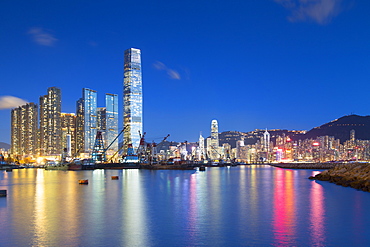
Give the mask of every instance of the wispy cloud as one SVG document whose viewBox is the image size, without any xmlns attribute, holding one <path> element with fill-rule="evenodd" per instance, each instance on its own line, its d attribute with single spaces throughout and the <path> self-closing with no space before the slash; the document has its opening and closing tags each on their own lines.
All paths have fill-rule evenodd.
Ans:
<svg viewBox="0 0 370 247">
<path fill-rule="evenodd" d="M 50 33 L 50 30 L 46 30 L 42 28 L 36 27 L 32 27 L 34 28 L 30 28 L 28 32 L 27 32 L 31 37 L 34 42 L 40 45 L 47 46 L 54 46 L 54 44 L 59 40 L 53 36 L 54 35 Z"/>
<path fill-rule="evenodd" d="M 274 0 L 275 2 L 280 4 L 287 9 L 291 11 L 291 15 L 288 18 L 288 20 L 293 22 L 300 21 L 313 21 L 319 24 L 326 24 L 330 22 L 332 18 L 336 16 L 340 13 L 341 9 L 341 4 L 342 0 Z"/>
<path fill-rule="evenodd" d="M 169 68 L 163 63 L 159 61 L 158 61 L 153 64 L 153 66 L 158 70 L 162 70 L 166 71 L 167 75 L 172 79 L 179 80 L 181 79 L 180 73 L 175 70 Z"/>
<path fill-rule="evenodd" d="M 23 105 L 27 103 L 28 102 L 24 100 L 13 96 L 0 96 L 0 109 L 8 109 L 15 108 L 19 106 Z"/>
</svg>

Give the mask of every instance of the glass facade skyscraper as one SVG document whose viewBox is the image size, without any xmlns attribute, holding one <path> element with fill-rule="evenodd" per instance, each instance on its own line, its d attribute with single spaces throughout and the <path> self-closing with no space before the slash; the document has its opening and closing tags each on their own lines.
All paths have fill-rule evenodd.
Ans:
<svg viewBox="0 0 370 247">
<path fill-rule="evenodd" d="M 77 118 L 76 122 L 77 133 L 76 137 L 77 145 L 77 151 L 80 152 L 90 153 L 94 145 L 97 129 L 97 91 L 86 88 L 82 88 L 82 98 L 77 101 Z"/>
<path fill-rule="evenodd" d="M 106 96 L 106 122 L 106 148 L 110 145 L 117 136 L 118 134 L 118 95 L 116 94 L 111 94 L 107 93 Z M 108 150 L 117 151 L 118 149 L 118 138 L 109 148 Z"/>
<path fill-rule="evenodd" d="M 127 151 L 127 145 L 131 143 L 136 150 L 140 143 L 140 136 L 139 132 L 142 133 L 142 85 L 141 60 L 141 52 L 139 49 L 131 48 L 124 51 L 124 68 L 123 91 L 123 121 L 125 130 L 124 131 L 124 150 Z"/>
<path fill-rule="evenodd" d="M 84 134 L 85 152 L 90 152 L 92 149 L 94 145 L 96 136 L 97 126 L 97 91 L 85 88 L 83 89 L 84 109 Z"/>
</svg>

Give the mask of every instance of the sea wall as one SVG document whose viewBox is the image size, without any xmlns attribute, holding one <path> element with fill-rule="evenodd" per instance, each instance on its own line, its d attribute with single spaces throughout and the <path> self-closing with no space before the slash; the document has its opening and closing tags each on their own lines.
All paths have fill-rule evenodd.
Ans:
<svg viewBox="0 0 370 247">
<path fill-rule="evenodd" d="M 272 163 L 271 166 L 282 168 L 295 169 L 331 169 L 335 167 L 336 166 L 341 165 L 343 164 L 333 163 L 276 163 Z"/>
<path fill-rule="evenodd" d="M 339 165 L 329 170 L 326 170 L 315 176 L 308 177 L 310 179 L 323 181 L 327 181 L 346 187 L 351 187 L 360 190 L 370 192 L 370 164 L 366 163 L 351 163 L 349 164 Z"/>
</svg>

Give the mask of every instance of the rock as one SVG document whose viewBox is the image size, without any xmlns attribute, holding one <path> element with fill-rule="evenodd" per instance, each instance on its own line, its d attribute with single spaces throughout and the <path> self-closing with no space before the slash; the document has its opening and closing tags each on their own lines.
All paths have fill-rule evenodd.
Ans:
<svg viewBox="0 0 370 247">
<path fill-rule="evenodd" d="M 313 177 L 309 177 L 309 179 L 314 180 L 328 181 L 345 187 L 351 187 L 356 189 L 365 191 L 370 192 L 370 164 L 366 163 L 352 163 L 348 164 L 343 164 L 336 166 L 329 170 L 326 170 L 319 174 Z"/>
</svg>

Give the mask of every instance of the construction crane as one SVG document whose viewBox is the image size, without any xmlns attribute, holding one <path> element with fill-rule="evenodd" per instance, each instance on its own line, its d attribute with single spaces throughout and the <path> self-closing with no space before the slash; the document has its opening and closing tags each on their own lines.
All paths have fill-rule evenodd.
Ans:
<svg viewBox="0 0 370 247">
<path fill-rule="evenodd" d="M 108 146 L 107 149 L 106 147 L 102 153 L 102 155 L 104 159 L 103 161 L 106 161 L 106 157 L 105 155 L 107 151 L 119 137 L 119 136 L 123 133 L 127 126 L 125 126 L 115 138 Z M 118 151 L 114 153 L 112 157 L 110 157 L 110 160 L 109 158 L 108 162 L 112 162 L 111 161 L 116 154 L 121 150 L 123 146 L 118 150 Z"/>
</svg>

